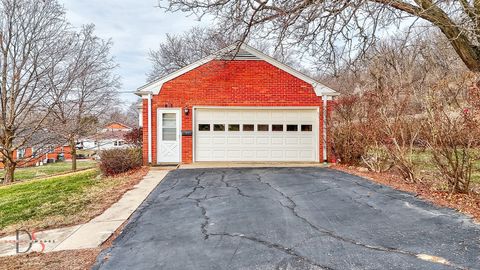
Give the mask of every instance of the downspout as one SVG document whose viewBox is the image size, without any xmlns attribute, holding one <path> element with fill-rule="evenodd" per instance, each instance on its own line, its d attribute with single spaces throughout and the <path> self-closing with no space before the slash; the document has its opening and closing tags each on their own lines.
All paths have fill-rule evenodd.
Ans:
<svg viewBox="0 0 480 270">
<path fill-rule="evenodd" d="M 147 122 L 148 130 L 148 163 L 151 164 L 152 162 L 152 96 L 150 92 L 148 95 L 148 124 Z"/>
<path fill-rule="evenodd" d="M 322 95 L 323 105 L 323 114 L 322 112 L 323 118 L 323 142 L 322 146 L 323 150 L 323 161 L 325 164 L 328 163 L 327 152 L 327 110 L 328 112 L 327 105 L 327 97 L 325 94 L 323 97 Z"/>
</svg>

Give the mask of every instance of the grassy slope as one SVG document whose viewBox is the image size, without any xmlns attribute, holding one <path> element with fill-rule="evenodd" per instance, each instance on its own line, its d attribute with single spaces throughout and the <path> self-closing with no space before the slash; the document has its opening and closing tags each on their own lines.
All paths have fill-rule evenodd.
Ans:
<svg viewBox="0 0 480 270">
<path fill-rule="evenodd" d="M 58 162 L 56 163 L 47 164 L 43 166 L 23 168 L 17 168 L 15 172 L 15 180 L 29 180 L 38 177 L 46 176 L 71 171 L 71 162 Z M 96 163 L 95 161 L 89 161 L 81 161 L 77 162 L 77 168 L 80 169 L 86 168 L 95 167 Z M 0 174 L 3 175 L 3 170 Z"/>
<path fill-rule="evenodd" d="M 92 218 L 100 214 L 107 208 L 121 197 L 123 193 L 132 188 L 146 173 L 149 169 L 143 169 L 114 177 L 101 178 L 97 177 L 99 173 L 96 169 L 89 170 L 67 175 L 53 177 L 46 179 L 38 179 L 7 186 L 0 187 L 0 235 L 13 233 L 17 229 L 39 230 L 76 224 L 87 222 Z"/>
<path fill-rule="evenodd" d="M 87 188 L 96 184 L 95 176 L 99 173 L 96 171 L 88 171 L 72 175 L 52 178 L 45 180 L 36 180 L 3 187 L 0 188 L 0 230 L 7 226 L 29 220 L 40 220 L 49 216 L 62 215 L 69 215 L 77 212 L 88 203 L 88 197 L 83 195 Z"/>
</svg>

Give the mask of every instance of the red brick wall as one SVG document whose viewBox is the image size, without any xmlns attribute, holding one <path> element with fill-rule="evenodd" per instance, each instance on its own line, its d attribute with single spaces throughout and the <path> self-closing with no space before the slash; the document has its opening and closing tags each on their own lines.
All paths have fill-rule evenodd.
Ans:
<svg viewBox="0 0 480 270">
<path fill-rule="evenodd" d="M 322 99 L 316 95 L 311 85 L 264 61 L 249 60 L 245 61 L 227 61 L 215 60 L 207 63 L 174 79 L 163 84 L 159 95 L 154 95 L 152 99 L 152 144 L 152 162 L 156 164 L 156 119 L 157 109 L 166 107 L 181 108 L 188 106 L 191 113 L 194 106 L 318 106 L 322 113 Z M 143 153 L 144 159 L 147 163 L 148 151 L 147 145 L 148 139 L 148 101 L 143 99 L 143 129 L 144 142 Z M 182 136 L 182 163 L 192 163 L 193 146 L 192 137 Z M 182 108 L 182 130 L 192 130 L 192 113 L 185 116 Z M 322 156 L 322 136 L 323 118 L 320 114 L 320 138 L 320 161 L 325 160 Z"/>
<path fill-rule="evenodd" d="M 33 149 L 30 147 L 29 147 L 25 149 L 24 160 L 17 160 L 17 153 L 16 149 L 13 153 L 13 156 L 17 162 L 18 162 L 16 167 L 18 168 L 25 167 L 35 166 L 38 160 L 37 158 L 32 158 L 33 153 Z M 0 163 L 0 169 L 4 169 L 4 165 L 1 161 Z"/>
</svg>

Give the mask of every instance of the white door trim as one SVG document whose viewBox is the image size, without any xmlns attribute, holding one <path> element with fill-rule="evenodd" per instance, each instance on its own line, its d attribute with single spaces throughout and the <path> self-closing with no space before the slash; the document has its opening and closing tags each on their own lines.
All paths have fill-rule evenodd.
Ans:
<svg viewBox="0 0 480 270">
<path fill-rule="evenodd" d="M 317 127 L 314 131 L 317 139 L 315 141 L 315 151 L 316 155 L 315 162 L 320 162 L 320 148 L 319 150 L 320 142 L 320 106 L 192 106 L 192 159 L 192 163 L 196 162 L 196 109 L 226 109 L 239 110 L 243 109 L 248 110 L 256 109 L 258 110 L 262 109 L 267 110 L 291 110 L 306 109 L 315 110 L 316 119 Z"/>
<path fill-rule="evenodd" d="M 156 148 L 157 164 L 160 163 L 169 163 L 167 162 L 176 163 L 181 163 L 183 159 L 182 154 L 182 138 L 181 134 L 182 122 L 182 109 L 180 108 L 158 108 L 157 111 L 157 134 L 156 139 L 157 143 Z M 159 158 L 160 152 L 160 148 L 162 137 L 162 125 L 161 116 L 163 112 L 172 113 L 176 113 L 177 117 L 176 126 L 178 145 L 178 153 L 179 157 L 177 162 L 177 160 L 173 161 L 158 161 L 161 159 Z"/>
</svg>

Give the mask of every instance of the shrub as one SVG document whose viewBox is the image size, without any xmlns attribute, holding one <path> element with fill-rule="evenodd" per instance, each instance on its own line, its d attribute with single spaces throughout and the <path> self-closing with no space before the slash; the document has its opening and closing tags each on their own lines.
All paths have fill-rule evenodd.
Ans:
<svg viewBox="0 0 480 270">
<path fill-rule="evenodd" d="M 123 136 L 125 137 L 124 138 L 127 143 L 128 144 L 133 145 L 137 147 L 142 147 L 143 141 L 143 129 L 141 128 L 135 128 Z"/>
<path fill-rule="evenodd" d="M 108 176 L 126 172 L 133 169 L 139 168 L 143 165 L 142 157 L 142 153 L 141 148 L 135 147 L 128 148 L 105 150 L 100 152 L 100 168 L 103 174 Z"/>
<path fill-rule="evenodd" d="M 358 165 L 362 163 L 362 158 L 368 150 L 368 148 L 376 142 L 378 135 L 377 117 L 372 115 L 373 107 L 372 103 L 364 101 L 362 96 L 357 94 L 350 94 L 339 97 L 334 104 L 334 112 L 332 116 L 332 121 L 329 122 L 332 131 L 333 143 L 333 150 L 336 157 L 340 163 L 351 165 Z"/>
<path fill-rule="evenodd" d="M 420 133 L 421 126 L 414 117 L 406 115 L 398 114 L 393 118 L 383 117 L 384 126 L 383 131 L 385 135 L 389 137 L 389 143 L 384 144 L 391 161 L 398 172 L 406 182 L 413 183 L 421 182 L 422 180 L 418 171 L 418 165 L 414 157 L 414 153 L 416 149 L 415 144 Z"/>
<path fill-rule="evenodd" d="M 480 125 L 476 103 L 477 99 L 469 100 L 461 99 L 461 93 L 466 89 L 469 82 L 469 75 L 464 78 L 456 78 L 466 80 L 452 83 L 453 80 L 439 80 L 438 84 L 432 88 L 426 103 L 428 112 L 428 118 L 425 124 L 427 129 L 431 130 L 428 140 L 428 146 L 433 158 L 433 162 L 443 179 L 445 179 L 451 192 L 454 193 L 467 193 L 471 192 L 472 172 L 474 169 L 474 164 L 480 159 L 477 147 L 479 143 Z"/>
<path fill-rule="evenodd" d="M 379 172 L 385 172 L 389 170 L 394 166 L 393 162 L 390 157 L 388 150 L 386 147 L 378 143 L 377 142 L 374 146 L 370 146 L 362 157 L 363 164 L 365 164 L 370 171 L 381 173 Z"/>
<path fill-rule="evenodd" d="M 361 131 L 363 128 L 360 127 L 360 125 L 340 124 L 336 124 L 332 130 L 332 134 L 334 139 L 333 144 L 333 150 L 338 161 L 343 164 L 352 165 L 357 165 L 361 163 L 362 157 L 365 153 L 367 149 L 368 145 L 365 137 Z"/>
</svg>

